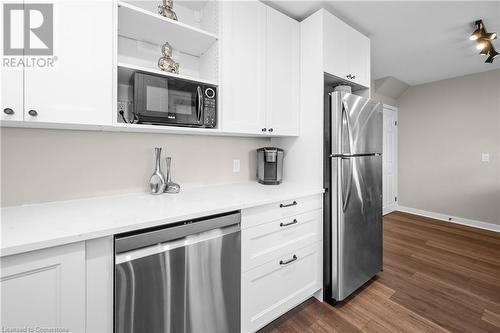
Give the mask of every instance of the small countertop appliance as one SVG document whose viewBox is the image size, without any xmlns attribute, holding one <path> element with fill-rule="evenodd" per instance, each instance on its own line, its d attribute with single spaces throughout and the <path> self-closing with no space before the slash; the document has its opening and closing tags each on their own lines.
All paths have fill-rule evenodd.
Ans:
<svg viewBox="0 0 500 333">
<path fill-rule="evenodd" d="M 282 149 L 274 147 L 266 147 L 257 149 L 257 178 L 259 183 L 267 185 L 277 185 L 282 182 L 283 174 L 283 162 L 284 152 Z"/>
</svg>

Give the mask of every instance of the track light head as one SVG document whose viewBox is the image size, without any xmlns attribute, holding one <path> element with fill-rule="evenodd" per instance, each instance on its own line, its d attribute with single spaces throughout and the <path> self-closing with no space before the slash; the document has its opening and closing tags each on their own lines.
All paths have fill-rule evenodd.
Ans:
<svg viewBox="0 0 500 333">
<path fill-rule="evenodd" d="M 482 51 L 483 50 L 487 49 L 489 44 L 491 44 L 491 42 L 488 42 L 490 41 L 483 38 L 481 38 L 476 46 L 477 49 Z"/>
<path fill-rule="evenodd" d="M 482 48 L 479 53 L 481 55 L 488 55 L 488 54 L 491 50 L 493 46 L 489 40 L 483 42 L 485 46 L 485 47 Z"/>
<path fill-rule="evenodd" d="M 498 57 L 499 53 L 492 47 L 489 53 L 489 55 L 486 61 L 484 62 L 489 63 L 493 63 L 493 60 Z"/>
<path fill-rule="evenodd" d="M 484 32 L 484 27 L 481 19 L 475 22 L 476 30 L 470 35 L 469 39 L 474 41 L 477 40 L 483 36 Z"/>
<path fill-rule="evenodd" d="M 483 38 L 491 40 L 493 40 L 497 38 L 497 33 L 495 32 L 491 33 L 485 33 L 483 34 Z"/>
</svg>

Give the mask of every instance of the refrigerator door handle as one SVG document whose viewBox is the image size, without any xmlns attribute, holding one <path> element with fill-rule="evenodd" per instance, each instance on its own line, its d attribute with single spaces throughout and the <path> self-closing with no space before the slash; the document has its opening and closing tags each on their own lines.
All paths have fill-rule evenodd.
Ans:
<svg viewBox="0 0 500 333">
<path fill-rule="evenodd" d="M 345 118 L 346 127 L 347 131 L 348 144 L 349 150 L 349 154 L 351 154 L 352 150 L 352 141 L 351 130 L 350 121 L 348 113 L 348 109 L 346 103 L 342 103 L 342 117 Z M 341 140 L 343 139 L 343 135 L 341 135 Z M 341 144 L 341 147 L 343 147 L 343 144 Z"/>
<path fill-rule="evenodd" d="M 340 169 L 341 175 L 341 185 L 343 182 L 344 173 L 343 168 L 344 168 L 343 164 L 343 160 L 348 160 L 349 162 L 349 171 L 347 181 L 347 186 L 345 198 L 344 197 L 344 193 L 343 186 L 341 191 L 342 197 L 342 208 L 344 213 L 346 211 L 350 196 L 351 192 L 352 178 L 352 159 L 350 158 L 342 158 L 341 160 L 340 158 L 341 165 Z"/>
</svg>

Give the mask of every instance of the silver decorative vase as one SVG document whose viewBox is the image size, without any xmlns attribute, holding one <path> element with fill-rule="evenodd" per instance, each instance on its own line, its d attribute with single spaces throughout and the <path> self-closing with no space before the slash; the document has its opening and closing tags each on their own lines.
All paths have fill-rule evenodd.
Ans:
<svg viewBox="0 0 500 333">
<path fill-rule="evenodd" d="M 166 185 L 165 190 L 164 188 L 165 193 L 170 193 L 174 194 L 180 192 L 180 185 L 172 181 L 171 172 L 171 157 L 166 157 L 167 173 Z"/>
<path fill-rule="evenodd" d="M 158 195 L 163 193 L 165 189 L 166 185 L 166 181 L 164 176 L 161 171 L 161 165 L 160 167 L 161 158 L 161 154 L 162 148 L 155 148 L 155 171 L 151 177 L 150 180 L 150 190 L 151 194 Z"/>
</svg>

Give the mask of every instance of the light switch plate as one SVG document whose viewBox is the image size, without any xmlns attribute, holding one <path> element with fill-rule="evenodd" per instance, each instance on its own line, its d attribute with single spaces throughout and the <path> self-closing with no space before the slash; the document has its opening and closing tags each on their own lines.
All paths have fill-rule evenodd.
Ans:
<svg viewBox="0 0 500 333">
<path fill-rule="evenodd" d="M 240 171 L 240 160 L 238 159 L 234 160 L 233 161 L 233 172 L 235 173 L 239 173 Z"/>
<path fill-rule="evenodd" d="M 482 153 L 482 156 L 481 161 L 484 162 L 489 162 L 490 160 L 490 155 L 487 153 Z"/>
</svg>

